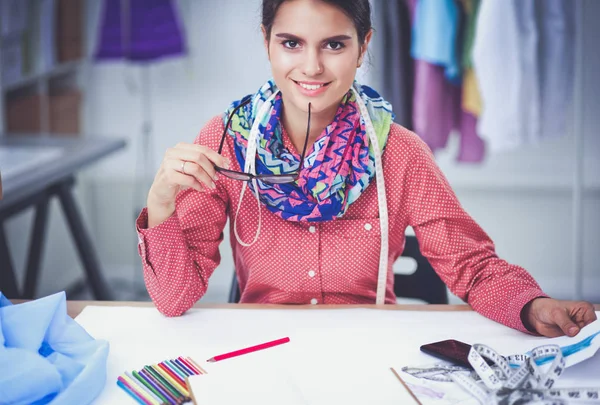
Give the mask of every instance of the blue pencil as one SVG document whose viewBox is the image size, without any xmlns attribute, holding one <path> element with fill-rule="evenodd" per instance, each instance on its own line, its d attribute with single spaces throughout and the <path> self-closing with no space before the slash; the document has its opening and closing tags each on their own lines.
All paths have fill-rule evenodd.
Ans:
<svg viewBox="0 0 600 405">
<path fill-rule="evenodd" d="M 120 381 L 117 381 L 117 385 L 127 393 L 140 404 L 142 405 L 146 405 L 146 402 L 145 402 L 141 399 L 132 391 Z"/>
<path fill-rule="evenodd" d="M 179 374 L 181 378 L 185 381 L 185 377 L 188 375 L 186 371 L 182 369 L 181 368 L 180 366 L 171 360 L 167 360 L 166 362 L 170 365 L 170 368 L 174 369 Z"/>
<path fill-rule="evenodd" d="M 189 376 L 197 374 L 182 362 L 178 359 L 174 359 L 173 361 L 186 371 Z"/>
</svg>

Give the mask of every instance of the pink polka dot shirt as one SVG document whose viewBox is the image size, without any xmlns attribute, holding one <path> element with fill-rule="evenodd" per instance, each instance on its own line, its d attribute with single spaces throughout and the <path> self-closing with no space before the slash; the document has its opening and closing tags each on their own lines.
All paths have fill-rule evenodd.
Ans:
<svg viewBox="0 0 600 405">
<path fill-rule="evenodd" d="M 406 227 L 414 228 L 422 252 L 452 292 L 485 316 L 515 329 L 526 331 L 520 319 L 521 309 L 532 299 L 545 295 L 528 272 L 497 257 L 493 241 L 463 209 L 427 146 L 414 133 L 394 123 L 382 158 L 389 216 L 389 257 L 385 303 L 395 303 L 392 265 L 403 251 Z M 259 238 L 251 247 L 239 245 L 232 228 L 230 232 L 235 268 L 240 286 L 242 303 L 302 304 L 375 304 L 376 295 L 380 239 L 377 192 L 374 180 L 341 219 L 319 223 L 290 222 L 277 217 L 261 205 L 262 224 Z M 199 192 L 190 188 L 182 191 L 177 196 L 175 214 L 160 224 L 148 230 L 146 208 L 142 211 L 136 223 L 140 241 L 139 248 L 147 289 L 158 310 L 168 316 L 179 316 L 193 306 L 205 294 L 211 275 L 220 262 L 219 244 L 223 241 L 223 230 L 229 217 L 232 227 L 243 183 L 220 176 L 214 188 Z M 238 234 L 243 242 L 252 242 L 258 225 L 258 207 L 253 193 L 246 191 L 237 220 Z M 217 150 L 224 126 L 221 116 L 208 121 L 195 142 Z M 232 139 L 228 137 L 222 154 L 230 159 L 232 169 L 241 170 L 235 158 Z M 284 132 L 284 143 L 291 152 L 296 150 Z"/>
</svg>

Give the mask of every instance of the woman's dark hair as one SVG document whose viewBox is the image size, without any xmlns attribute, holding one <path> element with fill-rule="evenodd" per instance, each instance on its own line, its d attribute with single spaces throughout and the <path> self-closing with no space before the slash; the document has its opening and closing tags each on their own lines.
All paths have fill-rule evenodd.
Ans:
<svg viewBox="0 0 600 405">
<path fill-rule="evenodd" d="M 357 31 L 360 46 L 363 44 L 366 36 L 371 28 L 371 10 L 369 0 L 320 0 L 337 7 L 343 11 L 353 22 Z M 288 0 L 263 0 L 262 7 L 262 25 L 265 27 L 267 40 L 270 39 L 271 32 L 275 17 L 278 10 L 281 5 Z"/>
</svg>

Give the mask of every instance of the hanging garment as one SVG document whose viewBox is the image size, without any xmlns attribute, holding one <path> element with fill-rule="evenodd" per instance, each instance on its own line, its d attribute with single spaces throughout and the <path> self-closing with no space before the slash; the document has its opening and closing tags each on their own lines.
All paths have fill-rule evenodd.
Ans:
<svg viewBox="0 0 600 405">
<path fill-rule="evenodd" d="M 539 139 L 556 137 L 565 135 L 567 128 L 566 122 L 574 91 L 575 35 L 575 8 L 572 0 L 546 0 L 542 2 L 538 0 L 538 14 L 540 18 L 540 58 L 541 84 L 540 97 L 541 103 L 540 132 L 532 134 L 530 141 L 535 142 Z"/>
<path fill-rule="evenodd" d="M 374 22 L 377 29 L 375 35 L 377 39 L 373 43 L 380 58 L 382 82 L 381 93 L 382 97 L 391 103 L 395 116 L 395 121 L 408 129 L 412 129 L 412 99 L 414 83 L 414 68 L 412 59 L 410 55 L 411 27 L 411 19 L 409 7 L 404 1 L 380 1 L 374 8 Z"/>
<path fill-rule="evenodd" d="M 103 6 L 103 14 L 99 32 L 97 49 L 95 55 L 95 60 L 104 60 L 125 59 L 138 62 L 147 62 L 166 57 L 183 55 L 186 51 L 184 32 L 179 20 L 176 5 L 172 0 L 105 0 Z"/>
<path fill-rule="evenodd" d="M 438 150 L 445 148 L 451 131 L 459 126 L 460 100 L 460 87 L 452 84 L 445 77 L 444 68 L 421 60 L 415 60 L 415 88 L 413 102 L 413 122 L 415 132 L 421 137 L 434 153 Z"/>
<path fill-rule="evenodd" d="M 464 163 L 478 163 L 482 162 L 485 156 L 485 143 L 483 139 L 481 139 L 477 133 L 477 119 L 474 115 L 467 111 L 462 110 L 460 117 L 460 146 L 457 161 Z"/>
<path fill-rule="evenodd" d="M 537 40 L 534 17 L 534 4 L 532 0 L 490 0 L 481 3 L 477 25 L 477 33 L 473 50 L 473 62 L 478 75 L 479 84 L 484 106 L 478 125 L 479 134 L 486 140 L 492 151 L 514 148 L 522 144 L 523 134 L 527 133 L 527 126 L 531 121 L 530 116 L 539 109 L 539 97 L 536 84 L 537 60 L 536 48 Z"/>
<path fill-rule="evenodd" d="M 569 46 L 573 41 L 573 3 L 568 0 L 537 1 L 533 0 L 488 0 L 482 2 L 479 14 L 473 57 L 484 107 L 478 126 L 479 133 L 487 140 L 492 151 L 508 150 L 526 144 L 537 143 L 540 139 L 564 134 L 566 117 L 573 87 L 573 49 Z"/>
<path fill-rule="evenodd" d="M 482 110 L 481 99 L 479 91 L 475 72 L 473 68 L 472 57 L 472 51 L 476 33 L 476 22 L 479 8 L 480 0 L 462 0 L 461 3 L 464 13 L 464 33 L 462 43 L 462 53 L 461 62 L 463 71 L 462 109 L 476 116 L 480 115 Z"/>
<path fill-rule="evenodd" d="M 461 80 L 461 69 L 456 46 L 459 29 L 460 10 L 454 0 L 419 0 L 416 4 L 412 34 L 411 56 L 414 58 L 445 67 L 445 76 L 452 83 L 459 84 Z"/>
</svg>

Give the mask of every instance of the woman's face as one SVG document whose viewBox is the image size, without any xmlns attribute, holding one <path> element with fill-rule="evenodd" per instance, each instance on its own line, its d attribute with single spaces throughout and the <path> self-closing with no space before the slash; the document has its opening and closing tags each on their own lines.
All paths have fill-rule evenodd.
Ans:
<svg viewBox="0 0 600 405">
<path fill-rule="evenodd" d="M 310 101 L 312 114 L 337 109 L 341 99 L 349 90 L 354 80 L 357 68 L 362 62 L 362 58 L 371 36 L 370 31 L 362 48 L 359 44 L 357 32 L 352 20 L 340 9 L 319 0 L 292 0 L 283 3 L 278 10 L 273 24 L 269 42 L 265 40 L 274 80 L 281 92 L 287 109 L 291 107 L 296 110 L 307 112 Z"/>
</svg>

